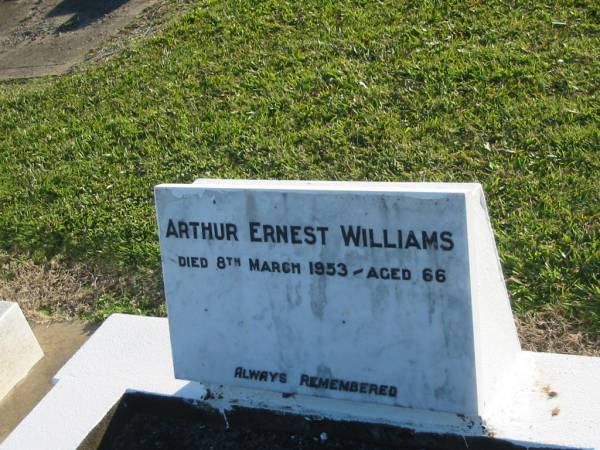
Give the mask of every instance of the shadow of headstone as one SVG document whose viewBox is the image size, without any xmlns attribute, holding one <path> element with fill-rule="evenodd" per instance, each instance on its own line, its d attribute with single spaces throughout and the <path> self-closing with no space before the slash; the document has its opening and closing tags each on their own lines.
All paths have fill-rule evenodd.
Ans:
<svg viewBox="0 0 600 450">
<path fill-rule="evenodd" d="M 130 0 L 64 0 L 47 13 L 47 17 L 71 16 L 67 21 L 60 25 L 56 32 L 64 32 L 73 31 L 77 29 L 82 28 L 100 19 L 114 11 Z"/>
</svg>

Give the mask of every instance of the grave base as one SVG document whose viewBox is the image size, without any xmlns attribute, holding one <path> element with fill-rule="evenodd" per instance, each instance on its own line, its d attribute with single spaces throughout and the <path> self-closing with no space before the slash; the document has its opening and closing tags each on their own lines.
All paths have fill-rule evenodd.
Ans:
<svg viewBox="0 0 600 450">
<path fill-rule="evenodd" d="M 452 448 L 493 448 L 511 443 L 521 448 L 563 448 L 600 449 L 600 439 L 596 429 L 600 419 L 600 358 L 522 352 L 521 371 L 499 396 L 500 401 L 491 408 L 492 413 L 482 421 L 457 415 L 303 396 L 287 396 L 275 393 L 207 385 L 174 379 L 167 319 L 114 314 L 106 321 L 80 350 L 55 376 L 55 386 L 3 443 L 2 449 L 76 449 L 119 401 L 124 393 L 135 391 L 166 397 L 179 404 L 189 404 L 200 410 L 220 411 L 225 421 L 235 417 L 236 411 L 245 411 L 246 417 L 255 417 L 255 427 L 275 423 L 273 417 L 286 417 L 292 425 L 302 418 L 316 428 L 335 433 L 342 429 L 378 436 L 386 429 L 397 446 L 415 444 L 415 437 L 424 436 L 430 439 L 426 445 L 430 448 L 450 448 L 442 446 L 444 439 L 451 439 Z M 248 415 L 249 408 L 255 408 L 257 413 Z"/>
<path fill-rule="evenodd" d="M 289 449 L 320 450 L 334 449 L 379 450 L 432 449 L 454 450 L 467 446 L 471 450 L 520 450 L 528 447 L 492 437 L 418 432 L 404 428 L 353 421 L 339 421 L 256 408 L 233 407 L 224 413 L 206 402 L 191 402 L 184 399 L 136 392 L 124 394 L 118 403 L 92 431 L 77 450 L 99 450 L 206 449 L 212 448 L 227 449 Z"/>
</svg>

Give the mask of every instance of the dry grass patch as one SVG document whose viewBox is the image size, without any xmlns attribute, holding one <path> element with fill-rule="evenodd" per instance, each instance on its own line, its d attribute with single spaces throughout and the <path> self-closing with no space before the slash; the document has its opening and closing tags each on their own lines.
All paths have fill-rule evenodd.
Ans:
<svg viewBox="0 0 600 450">
<path fill-rule="evenodd" d="M 18 302 L 28 319 L 39 323 L 85 317 L 95 320 L 101 320 L 113 312 L 123 312 L 144 314 L 151 310 L 154 315 L 164 316 L 165 312 L 161 279 L 158 273 L 147 272 L 134 275 L 128 274 L 106 273 L 82 264 L 68 264 L 66 260 L 57 258 L 46 264 L 37 264 L 27 259 L 21 259 L 0 252 L 0 298 Z M 515 318 L 521 343 L 524 349 L 534 351 L 600 356 L 600 337 L 581 331 L 588 329 L 584 323 L 567 317 L 562 309 L 549 307 L 539 311 L 527 313 Z"/>
<path fill-rule="evenodd" d="M 70 264 L 64 259 L 56 258 L 46 264 L 38 264 L 26 259 L 16 257 L 0 252 L 0 298 L 18 302 L 27 318 L 32 321 L 39 323 L 52 321 L 69 320 L 79 317 L 83 317 L 94 320 L 101 320 L 113 312 L 140 313 L 148 307 L 157 315 L 164 315 L 162 291 L 160 286 L 161 280 L 159 275 L 148 271 L 137 274 L 109 273 L 81 264 Z"/>
<path fill-rule="evenodd" d="M 546 307 L 541 310 L 527 313 L 515 318 L 519 335 L 523 349 L 532 351 L 600 356 L 600 337 L 583 331 L 590 328 L 581 321 L 567 317 L 564 311 L 559 307 Z"/>
</svg>

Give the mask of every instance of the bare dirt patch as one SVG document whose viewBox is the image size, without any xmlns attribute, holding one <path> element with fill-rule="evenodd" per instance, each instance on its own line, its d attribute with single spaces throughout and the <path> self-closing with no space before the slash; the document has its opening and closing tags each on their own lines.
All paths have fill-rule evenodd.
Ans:
<svg viewBox="0 0 600 450">
<path fill-rule="evenodd" d="M 159 0 L 0 0 L 0 79 L 20 78 L 62 74 L 74 66 L 84 61 L 92 50 L 101 47 L 117 35 L 135 19 L 166 2 Z"/>
</svg>

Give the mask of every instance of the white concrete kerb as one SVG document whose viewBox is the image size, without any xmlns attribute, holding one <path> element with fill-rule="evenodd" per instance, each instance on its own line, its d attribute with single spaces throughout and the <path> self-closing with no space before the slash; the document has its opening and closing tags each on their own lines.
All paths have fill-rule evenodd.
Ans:
<svg viewBox="0 0 600 450">
<path fill-rule="evenodd" d="M 17 302 L 0 301 L 0 400 L 21 380 L 25 377 L 31 368 L 43 357 L 43 353 Z"/>
</svg>

